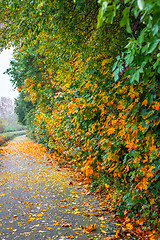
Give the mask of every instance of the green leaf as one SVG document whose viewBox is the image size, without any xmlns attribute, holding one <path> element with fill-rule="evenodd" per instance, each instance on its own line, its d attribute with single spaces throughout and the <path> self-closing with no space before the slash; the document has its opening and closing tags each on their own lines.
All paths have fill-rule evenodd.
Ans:
<svg viewBox="0 0 160 240">
<path fill-rule="evenodd" d="M 113 6 L 108 6 L 107 11 L 105 14 L 106 21 L 107 23 L 111 23 L 112 25 L 113 21 L 113 20 L 116 15 L 116 8 Z"/>
<path fill-rule="evenodd" d="M 160 177 L 160 173 L 158 173 L 155 177 L 155 181 L 157 181 Z"/>
<path fill-rule="evenodd" d="M 154 99 L 154 95 L 150 93 L 147 93 L 146 98 L 148 102 L 149 106 L 153 101 Z"/>
<path fill-rule="evenodd" d="M 153 43 L 149 48 L 149 49 L 147 53 L 148 54 L 152 53 L 155 49 L 160 41 L 160 39 L 156 39 Z"/>
<path fill-rule="evenodd" d="M 137 3 L 140 10 L 143 10 L 145 6 L 145 4 L 144 0 L 138 0 Z"/>
<path fill-rule="evenodd" d="M 123 17 L 120 22 L 120 26 L 122 27 L 126 25 L 126 29 L 128 33 L 132 33 L 132 30 L 131 30 L 129 17 L 130 7 L 126 7 L 123 11 L 123 13 L 122 11 Z"/>
<path fill-rule="evenodd" d="M 102 3 L 100 2 L 102 5 L 99 11 L 98 18 L 97 28 L 101 27 L 106 17 L 104 16 L 104 12 L 105 13 L 107 9 L 108 3 L 107 1 L 103 1 Z"/>
<path fill-rule="evenodd" d="M 119 75 L 119 69 L 116 69 L 113 73 L 114 80 L 117 81 L 119 78 L 118 73 Z"/>
<path fill-rule="evenodd" d="M 158 55 L 157 53 L 157 58 L 158 58 L 154 65 L 153 66 L 154 70 L 159 64 L 160 62 L 160 52 Z"/>
<path fill-rule="evenodd" d="M 139 82 L 140 72 L 138 69 L 133 75 L 130 80 L 131 84 L 133 84 L 135 82 Z"/>
<path fill-rule="evenodd" d="M 120 26 L 122 27 L 126 25 L 127 25 L 128 19 L 129 19 L 129 15 L 130 7 L 127 7 L 123 10 L 122 15 L 123 13 L 123 17 L 120 22 Z"/>
<path fill-rule="evenodd" d="M 159 20 L 155 23 L 157 24 L 154 24 L 152 29 L 153 33 L 153 37 L 154 36 L 158 33 L 159 29 Z"/>
<path fill-rule="evenodd" d="M 129 65 L 133 62 L 134 58 L 133 54 L 129 54 L 131 55 L 127 55 L 126 62 L 127 65 Z"/>
</svg>

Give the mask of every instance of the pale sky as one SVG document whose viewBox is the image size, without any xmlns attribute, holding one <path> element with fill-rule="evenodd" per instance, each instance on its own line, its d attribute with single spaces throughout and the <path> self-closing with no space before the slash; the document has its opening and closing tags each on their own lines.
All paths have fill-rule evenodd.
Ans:
<svg viewBox="0 0 160 240">
<path fill-rule="evenodd" d="M 8 97 L 12 99 L 16 98 L 18 96 L 18 92 L 12 87 L 12 83 L 9 80 L 9 76 L 7 74 L 3 74 L 9 66 L 10 61 L 12 58 L 13 49 L 5 50 L 2 51 L 4 52 L 0 53 L 0 98 L 3 97 Z"/>
</svg>

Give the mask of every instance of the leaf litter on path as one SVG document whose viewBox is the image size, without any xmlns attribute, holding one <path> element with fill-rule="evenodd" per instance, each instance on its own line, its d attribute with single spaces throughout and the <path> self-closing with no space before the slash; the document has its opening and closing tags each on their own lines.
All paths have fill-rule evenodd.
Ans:
<svg viewBox="0 0 160 240">
<path fill-rule="evenodd" d="M 108 236 L 114 235 L 117 231 L 117 227 L 111 219 L 108 212 L 103 211 L 103 207 L 98 203 L 98 198 L 86 190 L 84 184 L 79 184 L 72 179 L 69 169 L 60 168 L 57 164 L 56 159 L 51 158 L 44 147 L 32 141 L 25 137 L 20 137 L 2 147 L 0 157 L 1 166 L 0 167 L 0 222 L 0 235 L 2 239 L 77 239 L 104 239 Z"/>
</svg>

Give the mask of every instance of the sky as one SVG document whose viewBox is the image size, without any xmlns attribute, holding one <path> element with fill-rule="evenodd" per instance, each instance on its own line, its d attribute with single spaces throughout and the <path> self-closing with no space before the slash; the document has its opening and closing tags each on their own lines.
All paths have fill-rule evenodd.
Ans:
<svg viewBox="0 0 160 240">
<path fill-rule="evenodd" d="M 9 75 L 7 74 L 3 74 L 9 66 L 10 61 L 12 58 L 13 49 L 6 49 L 8 50 L 3 50 L 1 54 L 0 52 L 0 98 L 3 97 L 8 97 L 12 99 L 16 98 L 18 96 L 18 92 L 12 87 L 12 83 L 9 80 Z"/>
</svg>

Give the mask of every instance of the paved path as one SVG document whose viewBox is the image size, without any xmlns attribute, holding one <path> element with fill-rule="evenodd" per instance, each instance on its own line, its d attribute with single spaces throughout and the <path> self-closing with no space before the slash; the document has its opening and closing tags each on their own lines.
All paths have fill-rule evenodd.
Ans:
<svg viewBox="0 0 160 240">
<path fill-rule="evenodd" d="M 20 239 L 25 240 L 57 239 L 61 240 L 66 239 L 79 239 L 83 240 L 88 239 L 103 239 L 115 233 L 116 226 L 105 211 L 104 206 L 99 205 L 97 198 L 91 194 L 86 194 L 85 186 L 78 184 L 71 179 L 69 171 L 59 168 L 56 162 L 52 159 L 53 164 L 48 162 L 48 155 L 36 144 L 23 136 L 14 139 L 1 149 L 0 154 L 0 239 Z"/>
</svg>

